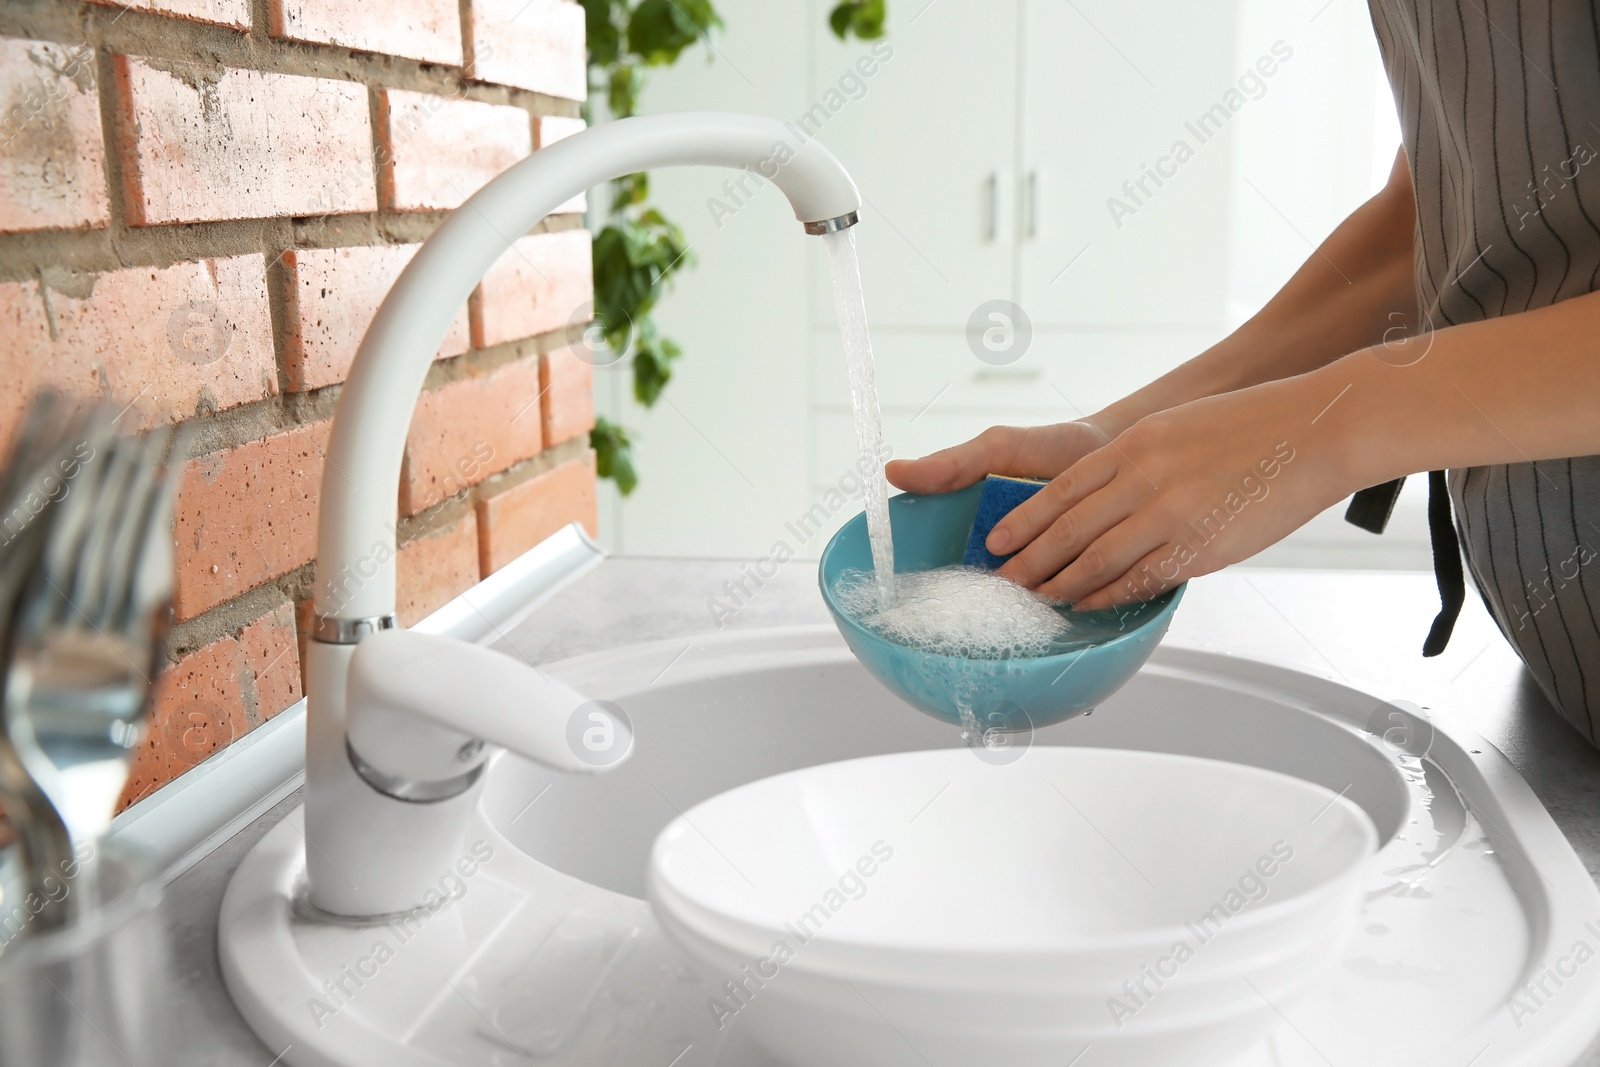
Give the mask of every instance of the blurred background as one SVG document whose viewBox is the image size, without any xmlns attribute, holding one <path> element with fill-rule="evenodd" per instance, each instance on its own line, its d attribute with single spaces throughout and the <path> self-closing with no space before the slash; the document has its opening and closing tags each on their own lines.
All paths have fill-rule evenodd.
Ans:
<svg viewBox="0 0 1600 1067">
<path fill-rule="evenodd" d="M 859 245 L 888 443 L 895 457 L 915 456 L 966 439 L 992 424 L 1037 425 L 1086 415 L 1205 349 L 1260 308 L 1348 212 L 1383 185 L 1400 141 L 1366 6 L 1358 0 L 1159 0 L 1132 6 L 1115 0 L 889 0 L 883 38 L 839 40 L 827 24 L 833 0 L 776 5 L 755 0 L 717 0 L 724 25 L 649 79 L 640 112 L 714 108 L 776 114 L 817 137 L 851 169 L 865 200 Z M 637 403 L 627 361 L 595 370 L 598 413 L 630 430 L 639 485 L 626 497 L 602 481 L 600 531 L 612 551 L 641 556 L 764 557 L 781 540 L 801 558 L 815 557 L 833 530 L 860 508 L 829 496 L 856 462 L 847 384 L 820 242 L 803 239 L 774 187 L 699 170 L 662 170 L 651 175 L 650 202 L 681 227 L 689 250 L 653 318 L 683 350 L 670 385 L 649 409 Z M 1338 507 L 1251 562 L 1273 566 L 1428 568 L 1424 479 L 1411 479 L 1387 534 L 1379 538 L 1343 523 Z M 798 519 L 821 504 L 829 522 L 815 537 L 797 538 Z M 606 202 L 591 195 L 591 229 Z"/>
</svg>

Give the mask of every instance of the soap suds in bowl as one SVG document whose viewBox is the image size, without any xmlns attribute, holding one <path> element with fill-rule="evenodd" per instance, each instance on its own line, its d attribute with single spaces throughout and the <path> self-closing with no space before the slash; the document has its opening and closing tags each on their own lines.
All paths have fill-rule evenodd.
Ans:
<svg viewBox="0 0 1600 1067">
<path fill-rule="evenodd" d="M 895 604 L 881 611 L 873 573 L 851 569 L 841 573 L 832 590 L 839 607 L 851 618 L 893 642 L 921 652 L 971 659 L 988 660 L 1036 657 L 1051 654 L 1072 631 L 1072 623 L 1063 613 L 1063 607 L 988 570 L 962 566 L 895 574 Z"/>
</svg>

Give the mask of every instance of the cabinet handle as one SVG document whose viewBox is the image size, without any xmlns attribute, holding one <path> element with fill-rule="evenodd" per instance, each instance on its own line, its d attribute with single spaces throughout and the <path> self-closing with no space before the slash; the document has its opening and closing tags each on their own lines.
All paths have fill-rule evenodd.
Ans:
<svg viewBox="0 0 1600 1067">
<path fill-rule="evenodd" d="M 1024 200 L 1024 227 L 1025 237 L 1030 240 L 1037 237 L 1038 227 L 1038 214 L 1037 197 L 1038 193 L 1037 170 L 1030 170 L 1027 175 L 1023 192 Z"/>
<path fill-rule="evenodd" d="M 999 176 L 997 172 L 991 172 L 986 182 L 986 222 L 985 241 L 992 241 L 998 240 L 999 228 Z"/>
<path fill-rule="evenodd" d="M 1039 380 L 1043 374 L 1042 368 L 1032 367 L 1030 368 L 990 368 L 974 372 L 971 379 L 974 384 L 1021 384 Z"/>
</svg>

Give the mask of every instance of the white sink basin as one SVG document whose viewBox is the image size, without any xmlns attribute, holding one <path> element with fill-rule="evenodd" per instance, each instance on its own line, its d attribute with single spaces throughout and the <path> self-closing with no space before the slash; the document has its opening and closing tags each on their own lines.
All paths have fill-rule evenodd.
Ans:
<svg viewBox="0 0 1600 1067">
<path fill-rule="evenodd" d="M 584 657 L 557 668 L 562 678 L 619 702 L 635 724 L 637 748 L 629 762 L 599 778 L 566 777 L 512 756 L 503 757 L 484 794 L 485 811 L 512 843 L 561 871 L 620 893 L 643 898 L 650 850 L 656 836 L 681 811 L 745 782 L 816 764 L 906 750 L 963 747 L 957 732 L 910 709 L 871 680 L 835 637 L 820 629 L 704 639 L 667 667 L 685 645 L 672 642 L 639 656 L 642 686 L 631 686 L 615 653 Z M 1411 803 L 1403 773 L 1394 758 L 1367 735 L 1320 716 L 1285 712 L 1284 693 L 1165 669 L 1146 670 L 1096 713 L 1037 731 L 1032 743 L 1138 749 L 1208 757 L 1270 769 L 1321 785 L 1355 801 L 1371 818 L 1384 845 L 1404 824 Z M 1363 716 L 1380 702 L 1361 697 Z"/>
<path fill-rule="evenodd" d="M 800 767 L 879 753 L 959 746 L 952 730 L 897 703 L 854 661 L 830 626 L 639 645 L 551 666 L 549 672 L 627 710 L 638 738 L 632 761 L 601 779 L 560 778 L 517 759 L 500 757 L 488 775 L 464 875 L 442 872 L 439 908 L 389 924 L 351 926 L 315 921 L 296 903 L 305 857 L 296 814 L 269 833 L 242 864 L 223 906 L 221 954 L 230 989 L 257 1033 L 290 1064 L 414 1067 L 541 1066 L 769 1067 L 776 1063 L 711 1008 L 732 976 L 706 974 L 666 939 L 643 899 L 650 846 L 663 827 L 694 805 L 734 786 Z M 1359 804 L 1376 826 L 1380 852 L 1364 867 L 1362 924 L 1340 959 L 1236 1067 L 1322 1067 L 1333 1064 L 1556 1067 L 1574 1062 L 1600 1020 L 1600 966 L 1570 969 L 1574 942 L 1600 938 L 1582 925 L 1600 915 L 1600 893 L 1543 809 L 1502 757 L 1472 733 L 1438 718 L 1425 759 L 1391 750 L 1364 728 L 1383 702 L 1345 686 L 1257 661 L 1171 646 L 1170 640 L 1129 685 L 1092 715 L 1040 731 L 1033 743 L 1152 750 L 1233 760 L 1303 778 Z M 1518 985 L 1547 971 L 1564 975 L 1558 995 L 1527 1001 Z M 395 944 L 374 964 L 377 941 Z"/>
</svg>

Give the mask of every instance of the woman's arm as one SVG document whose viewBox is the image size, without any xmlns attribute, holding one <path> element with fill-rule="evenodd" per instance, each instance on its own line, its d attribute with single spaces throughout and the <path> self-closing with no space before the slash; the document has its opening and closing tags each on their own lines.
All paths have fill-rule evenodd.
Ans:
<svg viewBox="0 0 1600 1067">
<path fill-rule="evenodd" d="M 1412 249 L 1415 215 L 1409 173 L 1402 150 L 1385 188 L 1350 215 L 1260 312 L 1223 341 L 1154 382 L 1092 416 L 1072 422 L 1032 428 L 995 427 L 972 440 L 916 460 L 891 462 L 886 470 L 891 481 L 904 490 L 927 493 L 957 490 L 991 473 L 1050 479 L 1145 416 L 1192 400 L 1302 373 L 1390 336 L 1403 337 L 1416 322 Z"/>
<path fill-rule="evenodd" d="M 1306 394 L 1349 391 L 1325 416 L 1331 446 L 1342 452 L 1347 481 L 1369 485 L 1419 471 L 1600 454 L 1600 291 L 1530 311 L 1447 328 L 1397 345 L 1379 346 L 1355 353 L 1307 377 Z"/>
<path fill-rule="evenodd" d="M 1146 416 L 1110 444 L 1079 461 L 1000 523 L 988 539 L 991 552 L 1021 551 L 1001 571 L 1012 579 L 1087 610 L 1147 598 L 1179 582 L 1240 561 L 1278 540 L 1356 489 L 1422 470 L 1600 454 L 1600 295 L 1599 291 L 1528 312 L 1443 329 L 1405 342 L 1372 346 L 1305 373 L 1198 400 Z"/>
</svg>

